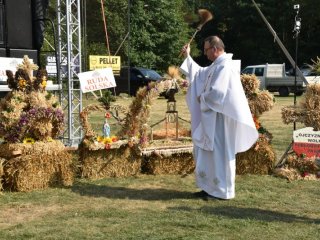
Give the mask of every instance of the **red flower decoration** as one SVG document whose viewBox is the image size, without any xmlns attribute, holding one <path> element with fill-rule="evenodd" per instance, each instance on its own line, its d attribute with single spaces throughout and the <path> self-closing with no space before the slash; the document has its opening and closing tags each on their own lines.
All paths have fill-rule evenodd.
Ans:
<svg viewBox="0 0 320 240">
<path fill-rule="evenodd" d="M 106 118 L 108 119 L 111 118 L 111 114 L 108 112 L 106 112 L 105 117 Z"/>
<path fill-rule="evenodd" d="M 259 129 L 261 126 L 259 121 L 257 117 L 253 115 L 253 118 L 256 129 Z"/>
</svg>

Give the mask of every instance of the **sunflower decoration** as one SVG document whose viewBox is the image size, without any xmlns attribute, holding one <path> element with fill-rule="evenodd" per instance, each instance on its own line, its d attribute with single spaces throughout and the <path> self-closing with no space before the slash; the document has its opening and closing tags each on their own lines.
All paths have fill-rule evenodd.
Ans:
<svg viewBox="0 0 320 240">
<path fill-rule="evenodd" d="M 34 80 L 33 85 L 33 86 L 36 91 L 41 91 L 41 92 L 45 91 L 45 89 L 47 85 L 47 71 L 45 69 L 41 69 L 37 71 L 36 79 Z"/>
<path fill-rule="evenodd" d="M 34 144 L 35 142 L 35 140 L 33 138 L 27 137 L 23 139 L 23 143 L 26 144 Z"/>
<path fill-rule="evenodd" d="M 21 78 L 20 78 L 18 80 L 18 86 L 19 90 L 24 90 L 25 89 L 27 85 L 27 81 L 25 79 Z"/>
<path fill-rule="evenodd" d="M 113 142 L 111 137 L 104 137 L 103 140 L 104 145 L 105 144 L 109 144 Z"/>
<path fill-rule="evenodd" d="M 104 141 L 104 137 L 102 136 L 97 136 L 97 141 L 99 142 L 103 142 Z"/>
<path fill-rule="evenodd" d="M 31 86 L 31 80 L 29 76 L 26 71 L 22 69 L 18 69 L 15 75 L 15 81 L 17 82 L 17 86 L 18 90 L 22 91 L 31 90 L 30 88 Z"/>
</svg>

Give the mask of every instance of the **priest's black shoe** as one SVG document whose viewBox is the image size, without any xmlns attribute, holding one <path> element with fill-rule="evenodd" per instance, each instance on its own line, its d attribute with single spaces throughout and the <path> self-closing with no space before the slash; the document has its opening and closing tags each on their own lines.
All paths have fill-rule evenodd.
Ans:
<svg viewBox="0 0 320 240">
<path fill-rule="evenodd" d="M 207 192 L 206 192 L 202 190 L 202 191 L 197 192 L 193 193 L 193 196 L 196 198 L 203 198 L 201 199 L 206 198 L 208 197 L 208 196 Z"/>
</svg>

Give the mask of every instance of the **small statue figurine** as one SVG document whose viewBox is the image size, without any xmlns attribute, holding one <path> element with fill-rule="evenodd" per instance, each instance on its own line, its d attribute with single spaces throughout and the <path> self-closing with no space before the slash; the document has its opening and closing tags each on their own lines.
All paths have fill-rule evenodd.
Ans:
<svg viewBox="0 0 320 240">
<path fill-rule="evenodd" d="M 107 118 L 106 118 L 104 123 L 102 131 L 103 131 L 103 136 L 106 137 L 110 137 L 110 130 L 111 132 L 110 126 L 108 122 Z"/>
<path fill-rule="evenodd" d="M 108 119 L 111 118 L 111 114 L 108 112 L 106 112 L 105 115 L 105 121 L 102 129 L 103 133 L 103 136 L 106 137 L 110 137 L 110 134 L 111 130 L 110 126 L 108 122 Z"/>
</svg>

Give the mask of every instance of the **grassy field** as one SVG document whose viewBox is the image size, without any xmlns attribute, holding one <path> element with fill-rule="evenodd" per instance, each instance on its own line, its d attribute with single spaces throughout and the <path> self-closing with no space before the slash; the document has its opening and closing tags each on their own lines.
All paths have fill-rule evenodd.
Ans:
<svg viewBox="0 0 320 240">
<path fill-rule="evenodd" d="M 291 182 L 271 176 L 258 176 L 254 175 L 236 176 L 236 198 L 228 201 L 206 201 L 192 198 L 192 193 L 196 191 L 193 174 L 184 177 L 168 175 L 139 175 L 131 178 L 111 178 L 94 181 L 82 179 L 77 179 L 73 186 L 68 188 L 55 188 L 25 193 L 3 192 L 0 196 L 0 239 L 78 239 L 146 240 L 182 239 L 187 240 L 232 239 L 236 240 L 273 239 L 290 240 L 297 239 L 320 239 L 320 200 L 319 181 L 297 181 Z M 281 106 L 293 104 L 292 97 L 282 98 L 276 97 L 276 107 L 271 111 L 263 115 L 262 120 L 263 125 L 274 135 L 273 145 L 277 153 L 281 155 L 291 141 L 292 127 L 282 124 L 280 113 Z M 158 99 L 154 106 L 151 121 L 156 118 L 160 119 L 164 116 L 166 103 L 166 99 Z M 188 113 L 182 100 L 183 96 L 178 96 L 178 110 L 181 117 L 188 118 Z M 94 115 L 92 120 L 96 121 L 98 130 L 100 119 Z M 121 98 L 124 104 L 128 104 L 129 99 Z"/>
</svg>

